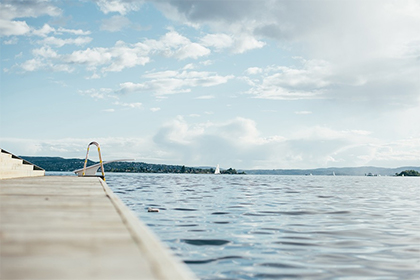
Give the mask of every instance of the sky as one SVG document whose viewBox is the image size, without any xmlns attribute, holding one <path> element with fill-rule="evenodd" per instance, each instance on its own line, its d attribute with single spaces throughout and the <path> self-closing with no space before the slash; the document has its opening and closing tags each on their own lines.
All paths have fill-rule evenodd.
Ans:
<svg viewBox="0 0 420 280">
<path fill-rule="evenodd" d="M 219 163 L 221 168 L 258 169 L 375 166 L 383 167 L 420 166 L 420 2 L 416 0 L 344 0 L 340 1 L 308 0 L 285 1 L 281 0 L 149 0 L 0 0 L 0 92 L 0 147 L 17 155 L 85 158 L 87 145 L 93 140 L 100 144 L 104 160 L 129 158 L 144 162 L 196 166 L 215 166 Z M 90 150 L 91 159 L 97 158 L 96 151 Z"/>
</svg>

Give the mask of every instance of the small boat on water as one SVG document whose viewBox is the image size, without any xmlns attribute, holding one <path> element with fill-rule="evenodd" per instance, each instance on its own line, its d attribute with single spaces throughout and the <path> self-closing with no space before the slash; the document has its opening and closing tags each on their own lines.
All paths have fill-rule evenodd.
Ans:
<svg viewBox="0 0 420 280">
<path fill-rule="evenodd" d="M 219 164 L 217 164 L 214 174 L 221 174 L 220 171 Z"/>
</svg>

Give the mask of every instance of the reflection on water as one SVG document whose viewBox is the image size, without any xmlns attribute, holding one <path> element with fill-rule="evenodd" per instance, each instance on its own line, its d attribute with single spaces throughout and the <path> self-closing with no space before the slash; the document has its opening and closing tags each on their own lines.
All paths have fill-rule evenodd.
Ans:
<svg viewBox="0 0 420 280">
<path fill-rule="evenodd" d="M 107 173 L 107 183 L 136 214 L 202 279 L 287 279 L 291 278 L 308 279 L 420 279 L 420 182 L 419 178 L 383 177 L 265 176 L 237 175 L 193 175 L 117 174 Z M 159 208 L 159 213 L 147 212 L 148 207 Z"/>
</svg>

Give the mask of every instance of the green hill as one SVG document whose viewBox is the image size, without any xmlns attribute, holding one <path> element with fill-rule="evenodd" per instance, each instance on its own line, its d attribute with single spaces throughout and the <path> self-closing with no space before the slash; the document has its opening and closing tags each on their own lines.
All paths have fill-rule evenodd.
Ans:
<svg viewBox="0 0 420 280">
<path fill-rule="evenodd" d="M 189 167 L 177 165 L 152 164 L 141 162 L 115 162 L 104 165 L 105 172 L 120 172 L 143 173 L 180 173 L 203 174 L 212 174 L 215 170 L 211 168 L 205 168 Z M 24 159 L 48 171 L 73 171 L 84 167 L 84 159 L 66 159 L 59 157 L 44 157 L 20 156 Z M 223 174 L 239 174 L 235 169 L 229 168 L 229 169 L 220 171 Z M 87 166 L 98 163 L 98 162 L 91 161 L 89 160 Z"/>
<path fill-rule="evenodd" d="M 221 170 L 221 174 L 238 174 L 279 175 L 332 175 L 361 176 L 369 174 L 371 175 L 394 176 L 404 171 L 411 170 L 416 172 L 420 172 L 420 167 L 411 167 L 413 166 L 394 168 L 384 168 L 368 166 L 363 167 L 329 168 L 307 169 L 278 169 L 256 170 L 236 170 L 232 168 Z M 204 174 L 212 174 L 215 170 L 209 167 L 188 167 L 180 165 L 175 165 L 153 164 L 141 162 L 115 162 L 104 165 L 105 172 L 121 172 L 144 173 L 181 173 Z M 59 157 L 43 157 L 21 156 L 24 159 L 48 171 L 71 171 L 82 168 L 84 164 L 84 159 L 66 159 Z M 89 160 L 87 166 L 97 163 Z M 406 176 L 411 176 L 407 174 Z"/>
<path fill-rule="evenodd" d="M 420 172 L 419 172 L 415 170 L 405 170 L 403 171 L 394 175 L 399 176 L 420 176 Z"/>
</svg>

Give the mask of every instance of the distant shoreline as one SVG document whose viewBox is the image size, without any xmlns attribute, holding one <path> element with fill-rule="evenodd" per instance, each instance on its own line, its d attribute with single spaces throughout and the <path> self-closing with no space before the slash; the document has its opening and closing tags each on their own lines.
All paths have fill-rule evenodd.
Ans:
<svg viewBox="0 0 420 280">
<path fill-rule="evenodd" d="M 239 169 L 237 170 L 232 168 L 226 169 L 220 169 L 227 174 L 239 174 L 243 173 L 251 175 L 309 175 L 340 176 L 363 176 L 369 174 L 380 176 L 395 176 L 395 174 L 407 170 L 414 170 L 420 172 L 420 167 L 410 166 L 406 166 L 394 168 L 387 168 L 367 166 L 361 167 L 336 167 L 308 169 Z M 116 162 L 105 165 L 105 172 L 138 173 L 150 173 L 201 174 L 210 174 L 214 173 L 214 168 L 208 167 L 188 167 L 184 165 L 176 165 L 154 164 L 139 162 Z M 36 165 L 41 167 L 47 171 L 69 172 L 83 167 L 84 159 L 66 159 L 59 157 L 46 157 L 20 156 L 24 159 Z M 98 163 L 89 160 L 87 165 Z"/>
</svg>

